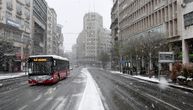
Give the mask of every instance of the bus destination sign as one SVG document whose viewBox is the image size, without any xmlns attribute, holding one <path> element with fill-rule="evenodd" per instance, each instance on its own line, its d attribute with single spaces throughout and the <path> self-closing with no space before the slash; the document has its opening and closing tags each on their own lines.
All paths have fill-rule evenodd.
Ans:
<svg viewBox="0 0 193 110">
<path fill-rule="evenodd" d="M 48 60 L 45 58 L 36 58 L 32 60 L 35 62 L 46 62 Z"/>
</svg>

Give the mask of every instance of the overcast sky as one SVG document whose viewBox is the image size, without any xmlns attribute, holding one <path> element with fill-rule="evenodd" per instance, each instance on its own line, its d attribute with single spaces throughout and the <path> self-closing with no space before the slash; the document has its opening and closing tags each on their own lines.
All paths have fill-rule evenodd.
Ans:
<svg viewBox="0 0 193 110">
<path fill-rule="evenodd" d="M 103 22 L 104 28 L 110 28 L 111 19 L 110 14 L 112 6 L 113 5 L 112 0 L 46 0 L 48 3 L 49 7 L 54 8 L 57 14 L 57 17 L 58 23 L 63 25 L 64 43 L 65 51 L 67 51 L 71 50 L 72 45 L 76 44 L 76 38 L 78 37 L 78 33 L 79 33 L 82 31 L 83 27 L 83 17 L 85 13 L 90 12 L 96 12 L 103 16 Z"/>
</svg>

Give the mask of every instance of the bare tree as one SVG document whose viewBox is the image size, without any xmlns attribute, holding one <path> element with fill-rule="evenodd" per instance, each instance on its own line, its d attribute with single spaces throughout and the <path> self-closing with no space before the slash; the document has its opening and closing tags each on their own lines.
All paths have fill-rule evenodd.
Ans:
<svg viewBox="0 0 193 110">
<path fill-rule="evenodd" d="M 108 53 L 102 52 L 101 53 L 99 56 L 99 61 L 101 61 L 103 69 L 104 68 L 105 68 L 107 64 L 110 60 L 110 57 Z"/>
<path fill-rule="evenodd" d="M 0 42 L 0 71 L 3 67 L 4 61 L 6 60 L 5 55 L 8 54 L 13 54 L 15 51 L 15 49 L 12 42 L 9 42 L 2 40 Z"/>
<path fill-rule="evenodd" d="M 127 45 L 124 46 L 124 55 L 127 55 L 129 59 L 133 66 L 137 66 L 139 69 L 144 68 L 149 71 L 153 69 L 153 65 L 154 67 L 158 60 L 158 52 L 166 49 L 167 51 L 168 47 L 168 43 L 166 37 L 167 36 L 163 33 L 157 32 L 153 32 L 149 33 L 149 32 L 146 34 L 144 34 L 140 36 L 130 37 Z M 147 62 L 146 64 L 144 63 Z M 147 66 L 148 64 L 148 68 Z"/>
</svg>

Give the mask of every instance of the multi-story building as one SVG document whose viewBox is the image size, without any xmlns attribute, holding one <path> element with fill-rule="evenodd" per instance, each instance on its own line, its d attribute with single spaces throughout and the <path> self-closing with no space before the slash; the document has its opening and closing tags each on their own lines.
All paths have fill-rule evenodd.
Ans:
<svg viewBox="0 0 193 110">
<path fill-rule="evenodd" d="M 53 16 L 50 8 L 48 8 L 47 13 L 47 35 L 46 46 L 47 50 L 46 48 L 47 52 L 45 52 L 49 55 L 51 55 L 53 51 L 52 50 L 52 38 L 53 40 L 52 34 L 53 30 L 52 32 L 53 23 L 52 22 Z"/>
<path fill-rule="evenodd" d="M 57 54 L 58 53 L 57 42 L 57 37 L 56 33 L 57 27 L 57 15 L 54 9 L 52 7 L 50 10 L 52 14 L 52 41 L 51 39 L 52 45 L 52 49 L 51 47 L 52 51 L 52 54 Z"/>
<path fill-rule="evenodd" d="M 135 40 L 137 39 L 139 40 L 146 39 L 146 41 L 151 40 L 152 42 L 152 36 L 158 37 L 162 37 L 164 36 L 169 44 L 169 48 L 164 50 L 167 51 L 174 51 L 176 59 L 181 60 L 182 60 L 184 64 L 189 62 L 189 54 L 191 51 L 191 43 L 192 45 L 190 38 L 192 38 L 191 35 L 189 28 L 191 28 L 191 23 L 189 22 L 191 18 L 187 15 L 191 13 L 191 8 L 192 4 L 191 0 L 137 0 L 116 0 L 112 9 L 112 23 L 111 27 L 113 35 L 116 39 L 116 27 L 118 27 L 119 32 L 117 36 L 118 36 L 118 40 L 121 46 L 122 51 L 120 51 L 121 56 L 124 56 L 123 51 L 128 50 L 123 48 L 126 46 L 125 48 L 129 47 L 129 45 L 134 45 L 130 43 L 137 41 Z M 118 22 L 115 26 L 116 23 L 116 18 Z M 116 16 L 118 12 L 118 17 L 114 16 Z M 156 45 L 155 48 L 159 48 Z M 184 58 L 180 58 L 181 55 Z M 151 59 L 151 55 L 150 53 L 150 57 Z M 115 8 L 117 7 L 118 9 Z M 184 54 L 182 55 L 179 54 Z"/>
<path fill-rule="evenodd" d="M 182 40 L 182 50 L 183 62 L 186 63 L 193 62 L 193 38 L 192 34 L 193 36 L 193 30 L 192 32 L 193 28 L 193 1 L 191 0 L 185 0 L 181 3 L 182 9 L 182 16 L 181 16 L 183 20 L 182 21 L 182 37 L 183 35 Z"/>
<path fill-rule="evenodd" d="M 87 33 L 83 31 L 78 35 L 77 42 L 76 40 L 77 44 L 77 50 L 76 48 L 77 57 L 77 63 L 82 64 L 84 63 L 85 59 L 85 45 L 86 41 L 85 41 Z"/>
<path fill-rule="evenodd" d="M 7 59 L 11 59 L 13 60 L 5 61 L 6 62 L 8 63 L 2 65 L 4 65 L 4 70 L 7 71 L 17 71 L 21 70 L 24 64 L 25 60 L 30 55 L 31 51 L 31 29 L 32 5 L 32 0 L 0 0 L 0 40 L 11 42 L 15 48 L 15 51 L 14 51 L 10 53 L 4 53 L 5 56 L 10 58 Z"/>
<path fill-rule="evenodd" d="M 112 42 L 111 57 L 112 68 L 115 69 L 119 64 L 120 59 L 119 58 L 119 50 L 117 50 L 119 47 L 119 42 L 117 41 L 120 41 L 120 37 L 118 37 L 119 35 L 119 28 L 118 21 L 119 13 L 118 13 L 119 11 L 118 2 L 119 4 L 118 0 L 113 0 L 113 6 L 111 10 L 111 27 L 110 25 L 112 39 L 111 42 Z"/>
<path fill-rule="evenodd" d="M 108 45 L 110 42 L 105 44 L 104 41 L 108 41 L 110 41 L 105 39 L 108 38 L 106 34 L 107 34 L 106 30 L 104 30 L 103 25 L 102 15 L 101 17 L 99 14 L 92 12 L 89 13 L 87 13 L 84 17 L 84 23 L 83 30 L 79 35 L 78 39 L 77 40 L 78 50 L 77 48 L 78 60 L 79 62 L 86 63 L 86 64 L 93 63 L 99 64 L 100 63 L 98 59 L 101 52 L 103 51 L 108 52 L 104 50 L 108 48 L 105 48 L 106 44 Z M 109 36 L 109 33 L 108 34 Z"/>
<path fill-rule="evenodd" d="M 74 65 L 78 64 L 77 63 L 77 44 L 76 44 L 72 46 L 72 57 L 71 55 L 72 58 L 71 63 Z"/>
<path fill-rule="evenodd" d="M 63 51 L 64 50 L 63 47 L 63 42 L 64 40 L 62 32 L 62 25 L 58 24 L 57 23 L 57 15 L 54 9 L 52 8 L 48 8 L 47 13 L 47 38 L 46 43 L 47 43 L 46 47 L 47 49 L 47 54 L 63 55 L 64 54 Z"/>
<path fill-rule="evenodd" d="M 46 41 L 47 37 L 46 39 L 47 31 L 46 33 L 47 27 L 47 10 L 48 6 L 45 0 L 33 0 L 33 17 L 32 21 L 33 31 L 33 49 L 32 54 L 36 55 L 39 54 L 46 54 Z"/>
<path fill-rule="evenodd" d="M 110 27 L 111 29 L 111 34 L 114 44 L 117 40 L 118 42 L 118 28 L 119 30 L 118 23 L 118 10 L 119 12 L 118 7 L 118 0 L 113 0 L 113 6 L 111 12 L 111 22 L 112 22 Z"/>
<path fill-rule="evenodd" d="M 111 46 L 111 31 L 107 29 L 103 29 L 103 31 L 100 36 L 98 41 L 99 45 L 98 44 L 99 49 L 98 47 L 98 52 L 99 54 L 103 52 L 105 52 L 109 54 L 110 54 Z"/>
<path fill-rule="evenodd" d="M 62 55 L 64 50 L 63 45 L 64 38 L 63 37 L 62 30 L 63 26 L 59 24 L 57 24 L 56 31 L 56 41 L 55 39 L 56 46 L 58 49 L 57 55 Z"/>
</svg>

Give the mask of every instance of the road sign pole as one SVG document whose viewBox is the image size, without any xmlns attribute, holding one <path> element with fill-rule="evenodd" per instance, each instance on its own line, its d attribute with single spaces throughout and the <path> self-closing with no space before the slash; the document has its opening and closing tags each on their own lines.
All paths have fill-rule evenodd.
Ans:
<svg viewBox="0 0 193 110">
<path fill-rule="evenodd" d="M 161 63 L 159 61 L 158 66 L 158 78 L 160 82 L 161 70 Z"/>
</svg>

